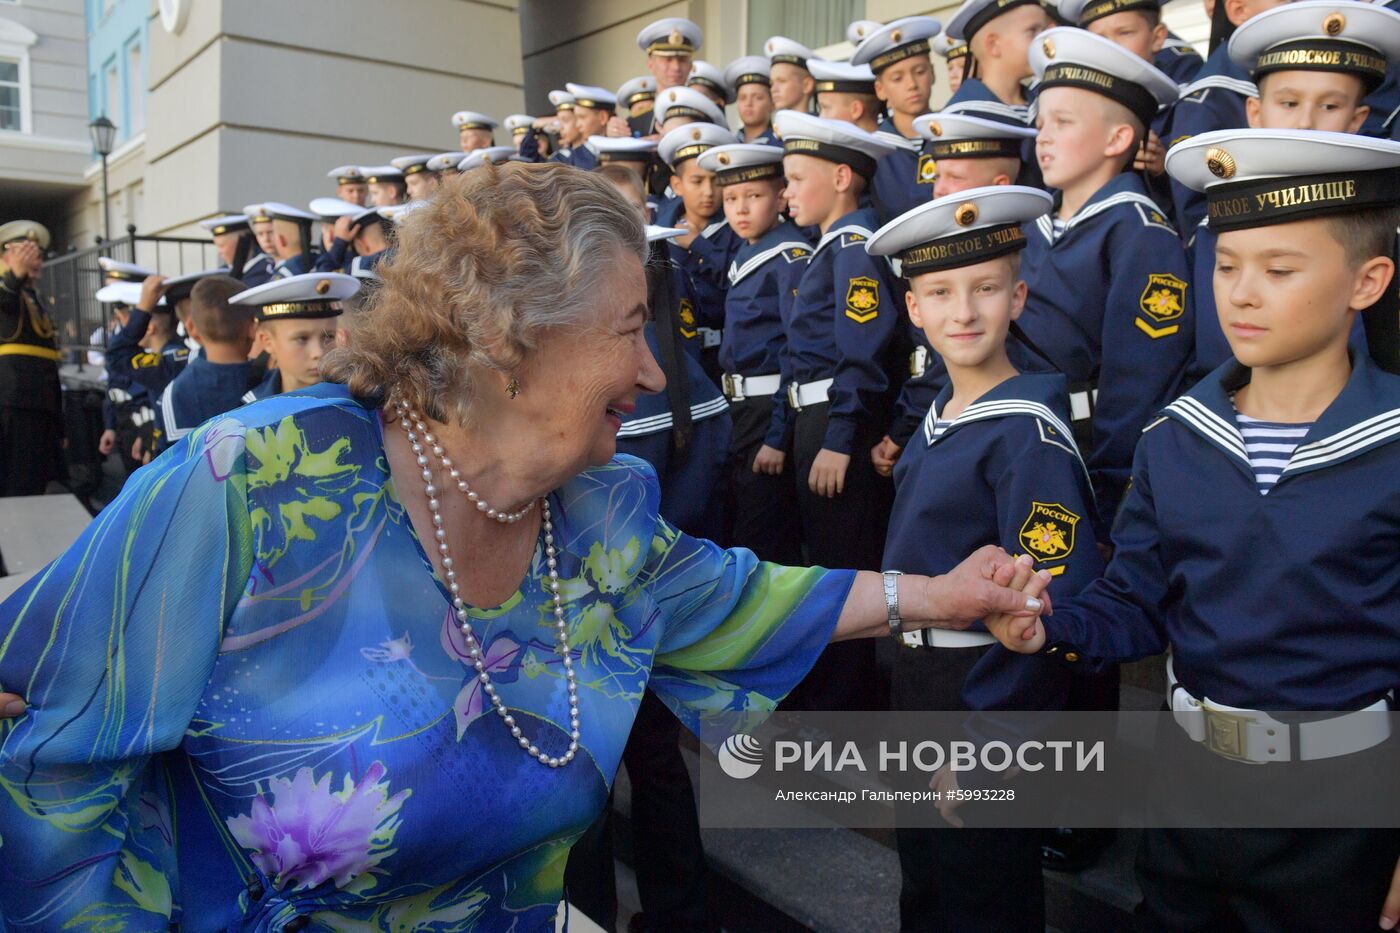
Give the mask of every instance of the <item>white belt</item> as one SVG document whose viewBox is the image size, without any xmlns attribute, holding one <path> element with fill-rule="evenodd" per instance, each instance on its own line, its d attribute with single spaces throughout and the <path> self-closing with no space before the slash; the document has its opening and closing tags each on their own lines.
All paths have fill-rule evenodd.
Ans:
<svg viewBox="0 0 1400 933">
<path fill-rule="evenodd" d="M 1070 393 L 1070 404 L 1072 420 L 1077 421 L 1089 420 L 1097 403 L 1098 393 L 1097 389 L 1074 392 Z"/>
<path fill-rule="evenodd" d="M 123 404 L 132 401 L 133 397 L 130 392 L 120 388 L 108 388 L 108 399 L 115 404 Z"/>
<path fill-rule="evenodd" d="M 810 406 L 828 402 L 828 390 L 835 380 L 831 379 L 825 379 L 803 384 L 791 383 L 788 387 L 788 397 L 789 405 L 797 411 Z"/>
<path fill-rule="evenodd" d="M 1390 737 L 1389 698 L 1383 698 L 1365 709 L 1322 720 L 1292 724 L 1279 721 L 1265 713 L 1228 706 L 1193 696 L 1176 680 L 1170 656 L 1167 662 L 1168 703 L 1176 721 L 1192 741 L 1204 743 L 1209 750 L 1222 757 L 1248 763 L 1266 763 L 1328 759 L 1362 751 L 1386 741 Z"/>
<path fill-rule="evenodd" d="M 929 352 L 928 348 L 921 346 L 917 346 L 911 353 L 909 359 L 909 371 L 911 376 L 916 378 L 922 376 L 925 372 L 927 368 L 929 359 Z"/>
<path fill-rule="evenodd" d="M 737 374 L 727 374 L 722 375 L 722 388 L 724 395 L 732 401 L 739 401 L 752 398 L 773 396 L 781 386 L 781 374 L 772 374 L 747 377 Z"/>
<path fill-rule="evenodd" d="M 697 334 L 701 342 L 702 349 L 708 349 L 719 347 L 722 342 L 722 331 L 717 329 L 702 327 L 697 327 Z"/>
<path fill-rule="evenodd" d="M 969 648 L 996 644 L 997 640 L 990 633 L 975 631 L 958 631 L 929 628 L 922 630 L 902 633 L 902 641 L 907 646 L 917 648 L 925 647 L 946 648 Z"/>
</svg>

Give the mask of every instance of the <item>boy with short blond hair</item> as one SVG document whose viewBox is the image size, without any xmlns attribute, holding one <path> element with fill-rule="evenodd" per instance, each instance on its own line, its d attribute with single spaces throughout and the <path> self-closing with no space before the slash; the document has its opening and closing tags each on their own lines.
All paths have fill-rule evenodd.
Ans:
<svg viewBox="0 0 1400 933">
<path fill-rule="evenodd" d="M 1024 125 L 1029 123 L 1028 100 L 1024 84 L 1033 74 L 1029 59 L 1029 50 L 1036 36 L 1052 25 L 1049 15 L 1037 0 L 966 0 L 948 23 L 945 34 L 952 39 L 966 43 L 969 51 L 965 75 L 957 91 L 943 108 L 944 112 L 958 112 L 975 103 L 980 111 L 996 113 L 997 118 Z"/>
</svg>

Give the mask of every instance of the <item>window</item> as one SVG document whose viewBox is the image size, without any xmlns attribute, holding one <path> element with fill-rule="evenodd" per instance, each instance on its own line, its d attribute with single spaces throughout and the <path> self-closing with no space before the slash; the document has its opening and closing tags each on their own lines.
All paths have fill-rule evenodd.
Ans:
<svg viewBox="0 0 1400 933">
<path fill-rule="evenodd" d="M 747 42 L 750 54 L 763 54 L 763 44 L 769 36 L 781 35 L 815 49 L 844 41 L 847 24 L 865 15 L 866 3 L 862 0 L 749 0 Z"/>
<path fill-rule="evenodd" d="M 11 60 L 0 60 L 0 130 L 22 131 L 23 127 L 23 89 L 20 77 L 20 62 Z"/>
<path fill-rule="evenodd" d="M 144 130 L 145 103 L 144 79 L 142 65 L 142 52 L 138 37 L 131 40 L 127 50 L 126 73 L 126 82 L 127 120 L 129 124 L 129 135 L 135 135 Z"/>
<path fill-rule="evenodd" d="M 118 70 L 115 57 L 104 64 L 104 93 L 101 112 L 118 124 L 118 138 L 124 137 L 126 127 L 119 125 L 125 121 L 121 106 L 122 102 Z"/>
<path fill-rule="evenodd" d="M 37 35 L 26 27 L 11 20 L 0 18 L 0 131 L 30 133 L 30 98 L 29 50 L 37 40 Z"/>
</svg>

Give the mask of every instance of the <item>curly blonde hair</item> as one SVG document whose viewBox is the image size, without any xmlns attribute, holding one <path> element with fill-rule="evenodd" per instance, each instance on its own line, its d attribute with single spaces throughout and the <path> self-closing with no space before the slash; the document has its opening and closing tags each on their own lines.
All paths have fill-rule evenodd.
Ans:
<svg viewBox="0 0 1400 933">
<path fill-rule="evenodd" d="M 397 248 L 377 270 L 382 280 L 359 311 L 346 317 L 347 345 L 330 353 L 322 370 L 360 397 L 395 396 L 438 420 L 470 421 L 474 384 L 482 370 L 513 371 L 548 329 L 587 325 L 598 307 L 602 281 L 618 256 L 646 257 L 646 243 L 641 218 L 611 182 L 560 164 L 509 163 L 483 166 L 447 180 L 429 202 L 407 215 L 398 231 Z"/>
</svg>

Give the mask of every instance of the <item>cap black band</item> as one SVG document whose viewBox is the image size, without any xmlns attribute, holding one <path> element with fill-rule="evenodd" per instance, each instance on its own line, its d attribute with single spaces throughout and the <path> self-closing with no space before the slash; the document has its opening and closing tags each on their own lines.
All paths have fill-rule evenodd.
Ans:
<svg viewBox="0 0 1400 933">
<path fill-rule="evenodd" d="M 965 42 L 969 42 L 976 32 L 985 26 L 994 19 L 1013 8 L 1024 5 L 1039 5 L 1039 0 L 993 0 L 988 5 L 970 17 L 963 31 L 963 38 Z"/>
<path fill-rule="evenodd" d="M 927 55 L 931 49 L 928 40 L 924 39 L 898 46 L 873 58 L 870 63 L 871 69 L 877 74 L 887 68 L 904 60 L 922 54 Z"/>
<path fill-rule="evenodd" d="M 671 119 L 672 117 L 683 116 L 693 117 L 707 123 L 713 123 L 712 119 L 710 115 L 696 108 L 683 105 L 667 107 L 665 113 L 665 120 Z"/>
<path fill-rule="evenodd" d="M 134 273 L 123 270 L 103 270 L 103 274 L 106 279 L 114 281 L 141 282 L 147 278 L 147 275 L 143 273 Z"/>
<path fill-rule="evenodd" d="M 695 143 L 685 146 L 679 147 L 672 156 L 669 164 L 673 167 L 677 166 L 682 162 L 688 159 L 693 158 L 713 147 L 714 144 L 708 143 Z"/>
<path fill-rule="evenodd" d="M 718 93 L 722 96 L 728 97 L 728 91 L 723 85 L 707 77 L 700 75 L 693 75 L 687 80 L 687 85 L 702 85 Z"/>
<path fill-rule="evenodd" d="M 967 57 L 970 53 L 969 45 L 965 42 L 960 44 L 949 47 L 944 54 L 945 59 L 950 62 L 954 60 Z"/>
<path fill-rule="evenodd" d="M 631 150 L 609 151 L 603 150 L 598 153 L 599 163 L 616 162 L 634 162 L 645 163 L 650 161 L 655 154 L 653 150 Z"/>
<path fill-rule="evenodd" d="M 816 82 L 814 92 L 818 94 L 831 92 L 850 93 L 869 95 L 875 94 L 873 81 L 839 80 L 822 80 Z"/>
<path fill-rule="evenodd" d="M 337 177 L 337 185 L 364 183 L 366 179 L 362 176 L 356 176 L 342 175 Z"/>
<path fill-rule="evenodd" d="M 925 273 L 972 265 L 1008 255 L 1025 248 L 1026 238 L 1021 226 L 1015 223 L 980 229 L 946 237 L 905 250 L 899 255 L 902 276 L 908 278 Z"/>
<path fill-rule="evenodd" d="M 760 84 L 764 86 L 771 86 L 771 76 L 758 72 L 740 74 L 735 81 L 735 88 L 748 84 Z"/>
<path fill-rule="evenodd" d="M 494 127 L 480 122 L 468 121 L 470 122 L 464 122 L 458 125 L 459 131 L 467 129 L 486 130 L 490 131 Z"/>
<path fill-rule="evenodd" d="M 1358 43 L 1332 39 L 1310 38 L 1281 44 L 1270 48 L 1260 55 L 1252 72 L 1256 79 L 1272 72 L 1293 70 L 1338 72 L 1354 74 L 1362 78 L 1368 92 L 1373 90 L 1384 81 L 1387 71 L 1387 59 L 1375 50 Z"/>
<path fill-rule="evenodd" d="M 1209 228 L 1215 231 L 1244 229 L 1381 207 L 1400 206 L 1400 169 L 1389 169 L 1349 172 L 1301 177 L 1273 178 L 1215 185 L 1207 190 Z"/>
<path fill-rule="evenodd" d="M 564 101 L 555 105 L 556 112 L 558 111 L 571 110 L 575 109 L 575 103 L 572 101 Z"/>
<path fill-rule="evenodd" d="M 770 62 L 773 64 L 783 63 L 795 65 L 806 70 L 807 68 L 807 59 L 798 55 L 786 54 L 775 54 L 771 56 Z"/>
<path fill-rule="evenodd" d="M 272 319 L 314 319 L 334 317 L 342 314 L 342 307 L 338 301 L 299 301 L 268 304 L 254 307 L 254 318 L 260 321 Z"/>
<path fill-rule="evenodd" d="M 715 184 L 722 187 L 765 179 L 779 178 L 783 177 L 782 163 L 772 162 L 719 171 L 716 175 Z"/>
<path fill-rule="evenodd" d="M 415 163 L 409 165 L 402 170 L 404 177 L 426 171 L 427 171 L 426 163 Z"/>
<path fill-rule="evenodd" d="M 251 229 L 247 222 L 232 223 L 217 225 L 209 229 L 212 235 L 221 235 L 227 233 L 233 233 Z"/>
<path fill-rule="evenodd" d="M 954 140 L 935 140 L 926 144 L 927 151 L 934 160 L 968 158 L 1010 158 L 1021 159 L 1023 140 L 1018 138 L 966 138 Z"/>
<path fill-rule="evenodd" d="M 1081 10 L 1078 25 L 1082 27 L 1086 26 L 1090 23 L 1114 14 L 1131 10 L 1142 10 L 1160 13 L 1161 8 L 1160 0 L 1098 0 L 1098 2 L 1089 3 Z"/>
<path fill-rule="evenodd" d="M 647 90 L 639 91 L 627 96 L 624 103 L 629 107 L 641 101 L 650 100 L 655 100 L 655 91 Z"/>
<path fill-rule="evenodd" d="M 601 101 L 585 98 L 580 98 L 576 97 L 575 102 L 576 106 L 599 111 L 614 112 L 615 106 L 612 102 Z"/>
<path fill-rule="evenodd" d="M 865 179 L 873 177 L 877 163 L 876 159 L 860 151 L 839 145 L 803 138 L 784 140 L 784 154 L 799 154 L 812 156 L 836 163 L 848 165 Z"/>
<path fill-rule="evenodd" d="M 1061 63 L 1048 66 L 1038 86 L 1038 93 L 1055 86 L 1075 87 L 1096 92 L 1127 107 L 1145 128 L 1150 125 L 1159 108 L 1156 98 L 1143 86 L 1102 71 L 1081 64 Z"/>
</svg>

